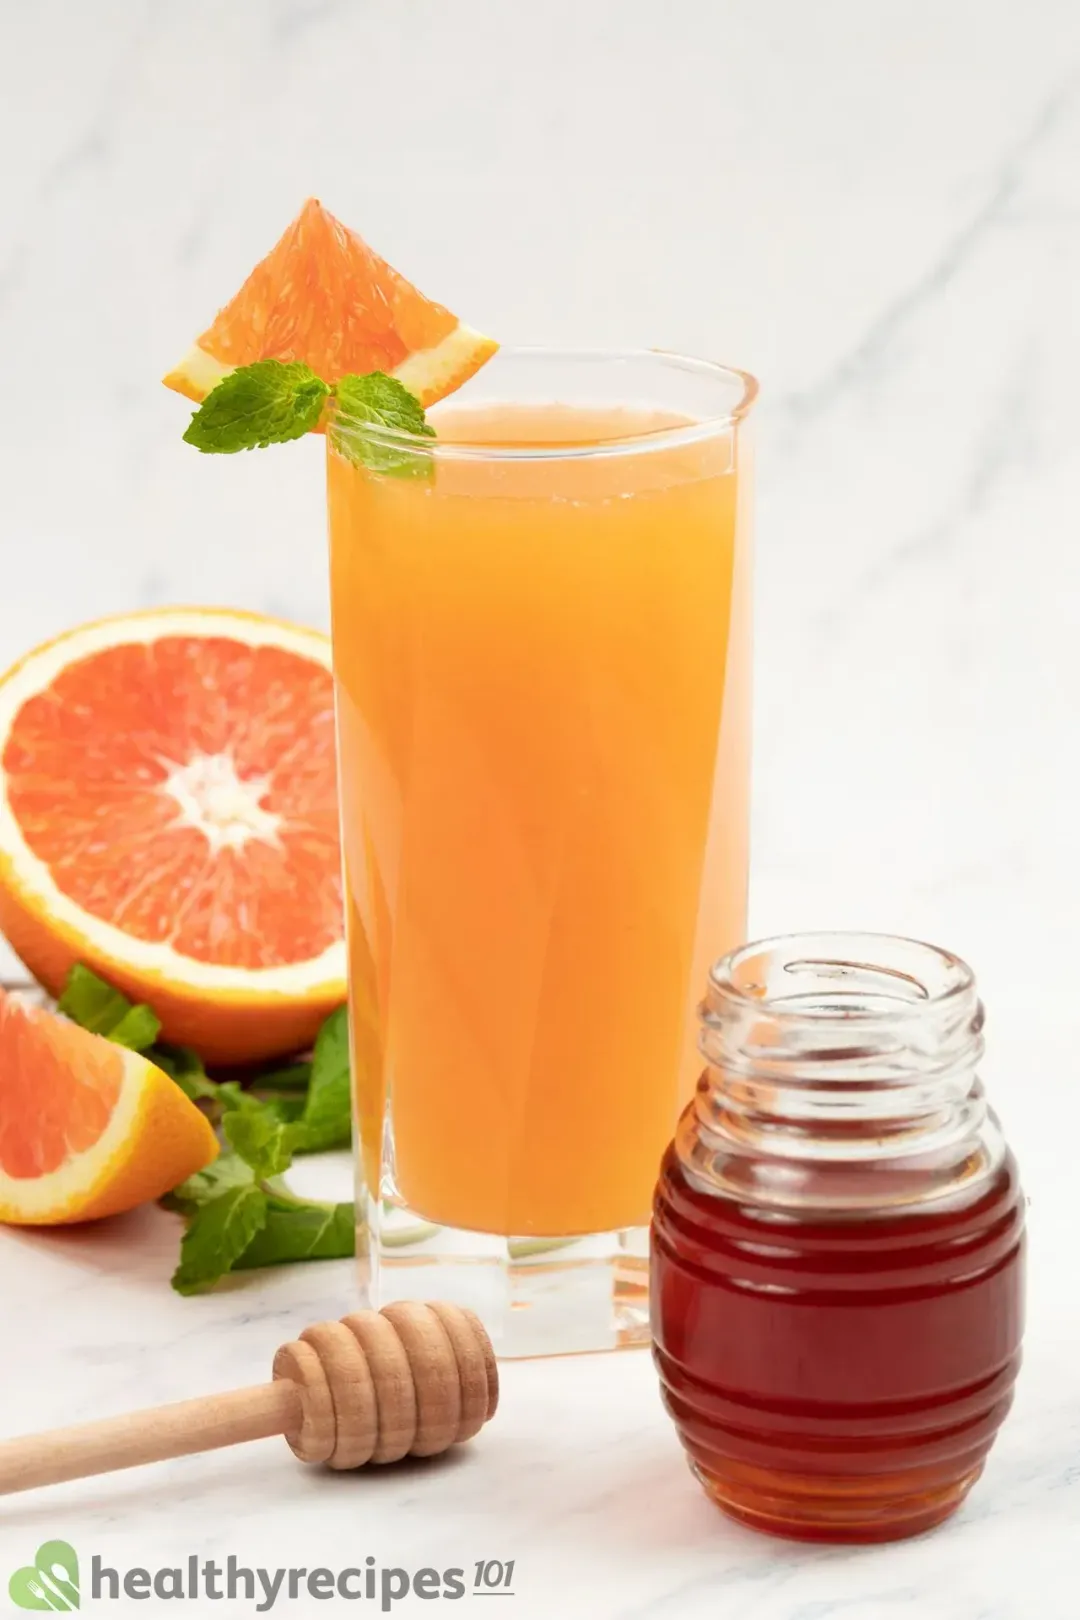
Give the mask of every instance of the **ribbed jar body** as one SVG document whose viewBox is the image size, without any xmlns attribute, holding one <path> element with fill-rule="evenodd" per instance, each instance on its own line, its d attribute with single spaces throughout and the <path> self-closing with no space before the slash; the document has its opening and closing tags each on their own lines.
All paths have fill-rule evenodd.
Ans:
<svg viewBox="0 0 1080 1620">
<path fill-rule="evenodd" d="M 881 936 L 819 935 L 748 946 L 714 968 L 701 1013 L 705 1074 L 665 1157 L 656 1194 L 652 1232 L 652 1327 L 665 1401 L 700 1481 L 723 1509 L 759 1529 L 816 1541 L 876 1541 L 916 1534 L 948 1517 L 974 1483 L 1012 1399 L 1022 1333 L 1024 1205 L 1017 1170 L 977 1079 L 984 1019 L 971 973 L 959 960 L 925 945 Z"/>
</svg>

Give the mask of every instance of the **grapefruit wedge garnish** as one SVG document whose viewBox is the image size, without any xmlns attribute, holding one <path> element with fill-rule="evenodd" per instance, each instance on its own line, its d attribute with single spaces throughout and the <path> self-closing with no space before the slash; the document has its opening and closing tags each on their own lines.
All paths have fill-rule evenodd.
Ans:
<svg viewBox="0 0 1080 1620">
<path fill-rule="evenodd" d="M 143 1057 L 43 1009 L 27 1005 L 0 990 L 0 1223 L 52 1226 L 117 1214 L 162 1195 L 217 1157 L 218 1143 L 208 1122 L 168 1076 Z"/>
<path fill-rule="evenodd" d="M 396 377 L 426 408 L 459 387 L 495 352 L 497 344 L 460 322 L 449 310 L 427 298 L 314 199 L 309 199 L 293 223 L 176 367 L 163 379 L 165 384 L 198 403 L 233 369 L 264 359 L 305 362 L 326 384 L 335 384 L 343 375 L 381 371 Z"/>
<path fill-rule="evenodd" d="M 206 609 L 162 609 L 85 625 L 34 651 L 0 679 L 0 928 L 36 978 L 57 995 L 73 962 L 82 962 L 161 1018 L 164 1039 L 192 1045 L 210 1062 L 244 1062 L 300 1049 L 313 1039 L 323 1018 L 346 999 L 330 641 L 320 633 L 255 615 Z"/>
</svg>

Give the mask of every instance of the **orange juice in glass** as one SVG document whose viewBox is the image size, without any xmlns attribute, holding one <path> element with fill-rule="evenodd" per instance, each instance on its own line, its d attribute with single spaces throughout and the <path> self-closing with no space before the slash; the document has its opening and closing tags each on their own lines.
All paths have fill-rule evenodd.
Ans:
<svg viewBox="0 0 1080 1620">
<path fill-rule="evenodd" d="M 378 429 L 385 467 L 361 467 L 330 444 L 328 462 L 333 621 L 359 1148 L 360 1251 L 372 1300 L 448 1297 L 478 1310 L 503 1356 L 594 1349 L 647 1339 L 646 1229 L 659 1158 L 700 1071 L 694 1036 L 695 998 L 711 962 L 745 937 L 750 709 L 749 465 L 743 420 L 755 394 L 753 380 L 721 367 L 658 353 L 598 354 L 504 350 L 455 397 L 430 413 L 435 440 L 406 439 Z"/>
</svg>

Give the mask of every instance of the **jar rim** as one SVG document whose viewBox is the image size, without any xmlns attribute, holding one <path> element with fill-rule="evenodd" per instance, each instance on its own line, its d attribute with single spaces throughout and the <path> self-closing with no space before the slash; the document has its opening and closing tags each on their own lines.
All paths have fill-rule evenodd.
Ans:
<svg viewBox="0 0 1080 1620">
<path fill-rule="evenodd" d="M 912 1207 L 971 1193 L 1001 1164 L 1005 1146 L 976 1072 L 984 1050 L 983 1013 L 972 971 L 959 956 L 917 939 L 878 933 L 833 931 L 779 936 L 743 945 L 713 966 L 701 1015 L 699 1048 L 706 1061 L 687 1126 L 690 1158 L 703 1181 L 740 1197 L 751 1180 L 757 1200 L 785 1208 L 814 1202 L 834 1210 Z M 807 1165 L 830 1184 L 810 1197 L 806 1184 Z M 888 1168 L 890 1180 L 869 1172 Z"/>
<path fill-rule="evenodd" d="M 915 938 L 884 933 L 833 930 L 773 936 L 742 945 L 714 963 L 709 973 L 708 1010 L 768 1011 L 770 1019 L 880 1023 L 884 1015 L 888 1020 L 921 1019 L 934 1012 L 943 1012 L 975 997 L 975 974 L 962 958 L 943 948 Z M 854 999 L 843 1007 L 835 1000 L 817 1004 L 799 991 L 798 974 L 841 981 L 855 974 L 881 979 L 879 990 L 888 993 L 889 1007 L 884 1013 L 880 998 L 861 1005 Z M 763 964 L 791 975 L 790 996 L 778 995 L 764 984 Z"/>
</svg>

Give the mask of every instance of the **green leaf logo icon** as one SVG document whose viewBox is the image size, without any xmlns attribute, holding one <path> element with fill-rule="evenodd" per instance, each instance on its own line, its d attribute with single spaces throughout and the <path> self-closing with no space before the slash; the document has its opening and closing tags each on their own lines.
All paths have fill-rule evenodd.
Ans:
<svg viewBox="0 0 1080 1620">
<path fill-rule="evenodd" d="M 17 1570 L 9 1582 L 9 1594 L 13 1603 L 21 1609 L 53 1612 L 78 1610 L 80 1606 L 78 1557 L 70 1544 L 59 1540 L 45 1542 L 37 1551 L 34 1563 Z"/>
</svg>

